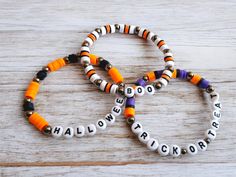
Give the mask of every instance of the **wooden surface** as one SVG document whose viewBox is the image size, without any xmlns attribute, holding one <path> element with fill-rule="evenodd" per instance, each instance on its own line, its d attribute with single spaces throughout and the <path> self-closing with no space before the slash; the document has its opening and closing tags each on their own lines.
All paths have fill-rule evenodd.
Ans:
<svg viewBox="0 0 236 177">
<path fill-rule="evenodd" d="M 236 72 L 236 0 L 196 1 L 179 0 L 167 1 L 105 1 L 97 2 L 89 0 L 80 1 L 74 0 L 31 1 L 27 0 L 18 1 L 0 0 L 0 111 L 0 172 L 1 176 L 105 176 L 215 176 L 236 176 L 236 141 L 235 136 L 236 118 L 236 82 L 235 78 Z M 221 96 L 223 107 L 221 126 L 216 139 L 209 147 L 207 152 L 201 153 L 195 156 L 186 156 L 175 159 L 168 157 L 162 158 L 155 153 L 149 151 L 136 139 L 127 126 L 122 117 L 117 118 L 116 124 L 94 137 L 66 140 L 57 140 L 43 136 L 30 125 L 22 115 L 22 104 L 23 94 L 30 80 L 39 69 L 53 59 L 77 52 L 82 41 L 92 29 L 108 23 L 127 23 L 147 27 L 164 38 L 174 52 L 177 67 L 190 70 L 201 74 L 211 81 Z M 210 117 L 209 107 L 203 93 L 188 83 L 173 80 L 170 85 L 152 97 L 143 97 L 137 100 L 137 119 L 142 121 L 147 130 L 161 141 L 170 144 L 174 143 L 182 146 L 201 137 L 208 126 Z M 49 76 L 43 83 L 36 101 L 36 109 L 54 125 L 59 124 L 65 126 L 70 125 L 85 124 L 96 121 L 110 111 L 114 98 L 97 90 L 84 76 L 80 65 L 71 65 Z M 162 56 L 151 44 L 135 37 L 116 34 L 101 38 L 95 45 L 94 52 L 108 59 L 121 71 L 127 82 L 132 83 L 145 72 L 155 69 L 162 69 L 163 65 Z M 104 77 L 108 78 L 106 72 L 100 72 Z"/>
</svg>

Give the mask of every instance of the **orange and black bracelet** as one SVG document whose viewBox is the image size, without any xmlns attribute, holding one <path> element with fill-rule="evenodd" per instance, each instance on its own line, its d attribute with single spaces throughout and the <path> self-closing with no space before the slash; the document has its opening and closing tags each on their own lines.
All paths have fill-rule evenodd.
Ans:
<svg viewBox="0 0 236 177">
<path fill-rule="evenodd" d="M 70 138 L 74 136 L 78 137 L 82 137 L 85 135 L 92 136 L 96 134 L 97 130 L 102 130 L 106 129 L 107 125 L 112 125 L 115 121 L 116 116 L 119 116 L 122 112 L 122 107 L 125 101 L 125 97 L 116 97 L 115 102 L 115 106 L 112 107 L 111 112 L 106 115 L 103 119 L 99 119 L 95 124 L 88 124 L 87 126 L 79 125 L 74 128 L 70 127 L 63 128 L 62 126 L 50 126 L 49 124 L 39 113 L 35 112 L 34 103 L 33 103 L 39 90 L 40 82 L 47 77 L 48 73 L 56 71 L 63 67 L 67 64 L 72 63 L 78 63 L 78 55 L 73 54 L 66 57 L 57 59 L 50 63 L 36 74 L 35 78 L 31 81 L 24 95 L 25 99 L 24 100 L 23 109 L 28 120 L 32 124 L 40 131 L 47 135 L 51 135 L 54 137 L 60 137 L 62 136 L 66 138 Z"/>
<path fill-rule="evenodd" d="M 164 54 L 165 68 L 163 74 L 154 85 L 155 85 L 156 89 L 160 89 L 162 86 L 166 86 L 171 78 L 172 72 L 173 72 L 174 62 L 173 55 L 171 51 L 165 42 L 160 37 L 149 30 L 145 28 L 141 28 L 138 26 L 122 24 L 116 24 L 114 25 L 106 25 L 96 29 L 88 35 L 82 44 L 80 55 L 81 60 L 81 64 L 84 66 L 86 74 L 87 75 L 93 74 L 90 80 L 93 83 L 103 91 L 108 93 L 125 95 L 128 97 L 134 96 L 135 91 L 130 87 L 125 87 L 123 82 L 123 78 L 116 68 L 111 65 L 108 61 L 104 60 L 99 60 L 91 59 L 90 54 L 90 48 L 96 40 L 100 37 L 104 35 L 117 32 L 118 33 L 122 33 L 127 34 L 136 35 L 144 39 L 152 41 L 160 50 Z M 101 78 L 96 72 L 94 68 L 89 64 L 98 64 L 103 68 L 108 71 L 109 75 L 111 76 L 115 83 L 115 84 L 110 83 L 105 80 L 101 79 Z M 147 81 L 147 79 L 152 79 L 153 75 L 150 75 L 151 78 L 146 77 L 142 78 L 143 82 Z"/>
<path fill-rule="evenodd" d="M 197 140 L 195 143 L 190 143 L 185 147 L 181 147 L 177 145 L 173 145 L 169 146 L 164 143 L 159 143 L 157 139 L 151 138 L 150 134 L 145 130 L 140 122 L 135 120 L 135 97 L 127 98 L 126 101 L 124 113 L 124 117 L 127 121 L 127 122 L 131 127 L 132 132 L 137 135 L 139 140 L 146 145 L 149 150 L 157 152 L 162 156 L 170 155 L 174 157 L 178 157 L 182 154 L 189 154 L 194 155 L 198 153 L 198 151 L 206 151 L 208 144 L 216 138 L 216 132 L 219 128 L 220 124 L 219 121 L 221 117 L 220 111 L 222 107 L 219 99 L 219 95 L 208 81 L 199 75 L 198 74 L 194 74 L 185 70 L 175 69 L 173 72 L 172 78 L 178 78 L 182 80 L 185 80 L 197 86 L 205 91 L 209 93 L 212 104 L 213 111 L 211 117 L 210 127 L 205 133 L 205 138 Z M 144 87 L 145 93 L 152 95 L 156 92 L 153 86 L 146 84 L 150 81 L 156 80 L 162 76 L 163 70 L 158 71 L 153 71 L 146 74 L 146 75 L 149 79 L 145 82 L 141 82 L 137 81 L 135 87 Z M 150 75 L 154 77 L 148 77 Z"/>
</svg>

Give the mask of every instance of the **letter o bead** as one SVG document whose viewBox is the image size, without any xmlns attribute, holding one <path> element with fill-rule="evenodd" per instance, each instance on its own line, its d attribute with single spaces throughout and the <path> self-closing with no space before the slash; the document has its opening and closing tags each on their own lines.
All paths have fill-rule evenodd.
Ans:
<svg viewBox="0 0 236 177">
<path fill-rule="evenodd" d="M 105 120 L 103 119 L 99 119 L 96 124 L 97 129 L 101 130 L 105 130 L 107 126 L 107 124 Z"/>
<path fill-rule="evenodd" d="M 192 144 L 188 144 L 187 148 L 187 152 L 191 155 L 196 155 L 198 153 L 198 149 L 197 149 L 196 145 Z"/>
<path fill-rule="evenodd" d="M 155 89 L 152 85 L 149 85 L 145 86 L 145 92 L 149 95 L 153 95 L 155 93 Z"/>
<path fill-rule="evenodd" d="M 137 86 L 135 89 L 135 94 L 138 96 L 143 96 L 145 92 L 144 88 L 141 86 Z"/>
</svg>

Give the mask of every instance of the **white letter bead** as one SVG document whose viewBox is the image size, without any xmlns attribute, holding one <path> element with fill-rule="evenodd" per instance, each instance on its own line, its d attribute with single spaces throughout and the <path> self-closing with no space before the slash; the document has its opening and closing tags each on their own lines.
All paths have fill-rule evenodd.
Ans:
<svg viewBox="0 0 236 177">
<path fill-rule="evenodd" d="M 152 138 L 151 137 L 147 143 L 147 148 L 152 151 L 156 151 L 158 148 L 159 144 L 157 140 Z"/>
<path fill-rule="evenodd" d="M 212 114 L 213 114 L 213 118 L 219 120 L 221 118 L 221 114 L 219 110 L 214 110 Z"/>
<path fill-rule="evenodd" d="M 200 151 L 206 151 L 207 149 L 207 143 L 203 140 L 198 140 L 196 143 L 197 149 Z"/>
<path fill-rule="evenodd" d="M 150 137 L 149 133 L 145 131 L 142 132 L 141 131 L 138 135 L 138 138 L 141 142 L 145 144 L 149 141 Z"/>
<path fill-rule="evenodd" d="M 115 121 L 115 116 L 112 114 L 108 114 L 105 116 L 105 120 L 108 125 L 112 125 Z"/>
<path fill-rule="evenodd" d="M 74 135 L 74 131 L 72 127 L 69 127 L 65 128 L 63 135 L 65 138 L 69 138 L 68 139 L 73 137 Z"/>
<path fill-rule="evenodd" d="M 92 136 L 96 134 L 96 126 L 93 124 L 89 124 L 86 128 L 86 134 L 89 134 L 87 135 Z"/>
<path fill-rule="evenodd" d="M 63 132 L 63 127 L 61 126 L 55 126 L 54 128 L 53 126 L 52 132 L 52 136 L 56 138 L 58 138 L 62 136 Z"/>
<path fill-rule="evenodd" d="M 131 129 L 133 133 L 138 134 L 142 132 L 143 131 L 141 123 L 137 122 L 134 122 L 131 127 Z"/>
<path fill-rule="evenodd" d="M 178 157 L 181 153 L 181 148 L 179 146 L 175 145 L 171 145 L 170 148 L 170 155 L 174 157 Z"/>
<path fill-rule="evenodd" d="M 119 116 L 120 115 L 122 111 L 121 107 L 117 106 L 114 106 L 111 111 L 111 113 L 115 116 Z"/>
<path fill-rule="evenodd" d="M 124 105 L 125 99 L 122 97 L 117 97 L 115 100 L 115 104 L 118 106 L 122 107 Z"/>
<path fill-rule="evenodd" d="M 158 148 L 158 153 L 162 156 L 167 156 L 169 153 L 170 149 L 168 145 L 166 144 L 160 144 Z"/>
<path fill-rule="evenodd" d="M 219 94 L 216 92 L 212 92 L 210 95 L 210 97 L 213 103 L 214 102 L 215 102 L 219 100 Z"/>
<path fill-rule="evenodd" d="M 152 85 L 149 85 L 145 86 L 145 92 L 149 95 L 153 95 L 155 93 L 155 89 Z"/>
<path fill-rule="evenodd" d="M 96 124 L 97 129 L 101 130 L 105 130 L 107 126 L 107 124 L 105 120 L 103 119 L 99 119 Z"/>
<path fill-rule="evenodd" d="M 76 137 L 83 137 L 85 134 L 85 127 L 81 125 L 76 127 L 75 128 L 75 133 L 74 133 Z"/>
<path fill-rule="evenodd" d="M 145 92 L 143 87 L 141 86 L 137 86 L 135 89 L 135 94 L 138 96 L 143 96 Z"/>
<path fill-rule="evenodd" d="M 198 153 L 198 149 L 197 149 L 196 145 L 192 144 L 188 144 L 187 148 L 187 152 L 192 155 L 196 155 Z"/>
<path fill-rule="evenodd" d="M 125 96 L 129 98 L 134 96 L 134 92 L 135 93 L 133 88 L 131 87 L 126 87 L 125 90 Z"/>
<path fill-rule="evenodd" d="M 218 110 L 221 110 L 222 109 L 222 105 L 221 104 L 219 101 L 215 101 L 213 104 L 213 107 Z"/>
<path fill-rule="evenodd" d="M 211 121 L 211 128 L 215 130 L 218 130 L 220 126 L 219 122 L 217 122 L 219 121 L 215 119 Z"/>
<path fill-rule="evenodd" d="M 214 140 L 216 137 L 216 131 L 212 129 L 208 129 L 205 133 L 205 137 L 211 139 L 209 140 Z"/>
</svg>

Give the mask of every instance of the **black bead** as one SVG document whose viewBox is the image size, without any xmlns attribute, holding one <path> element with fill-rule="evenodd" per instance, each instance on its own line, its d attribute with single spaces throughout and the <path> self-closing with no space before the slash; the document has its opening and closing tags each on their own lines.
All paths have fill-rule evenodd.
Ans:
<svg viewBox="0 0 236 177">
<path fill-rule="evenodd" d="M 36 75 L 38 79 L 43 80 L 47 77 L 47 71 L 43 70 L 40 70 Z"/>
<path fill-rule="evenodd" d="M 77 63 L 78 61 L 78 56 L 76 54 L 72 54 L 68 56 L 68 59 L 70 63 Z"/>
<path fill-rule="evenodd" d="M 24 111 L 34 111 L 34 104 L 33 103 L 28 101 L 24 101 L 23 108 Z"/>
<path fill-rule="evenodd" d="M 102 69 L 106 70 L 106 66 L 109 64 L 110 64 L 107 60 L 103 59 L 105 60 L 100 61 L 99 65 Z"/>
</svg>

